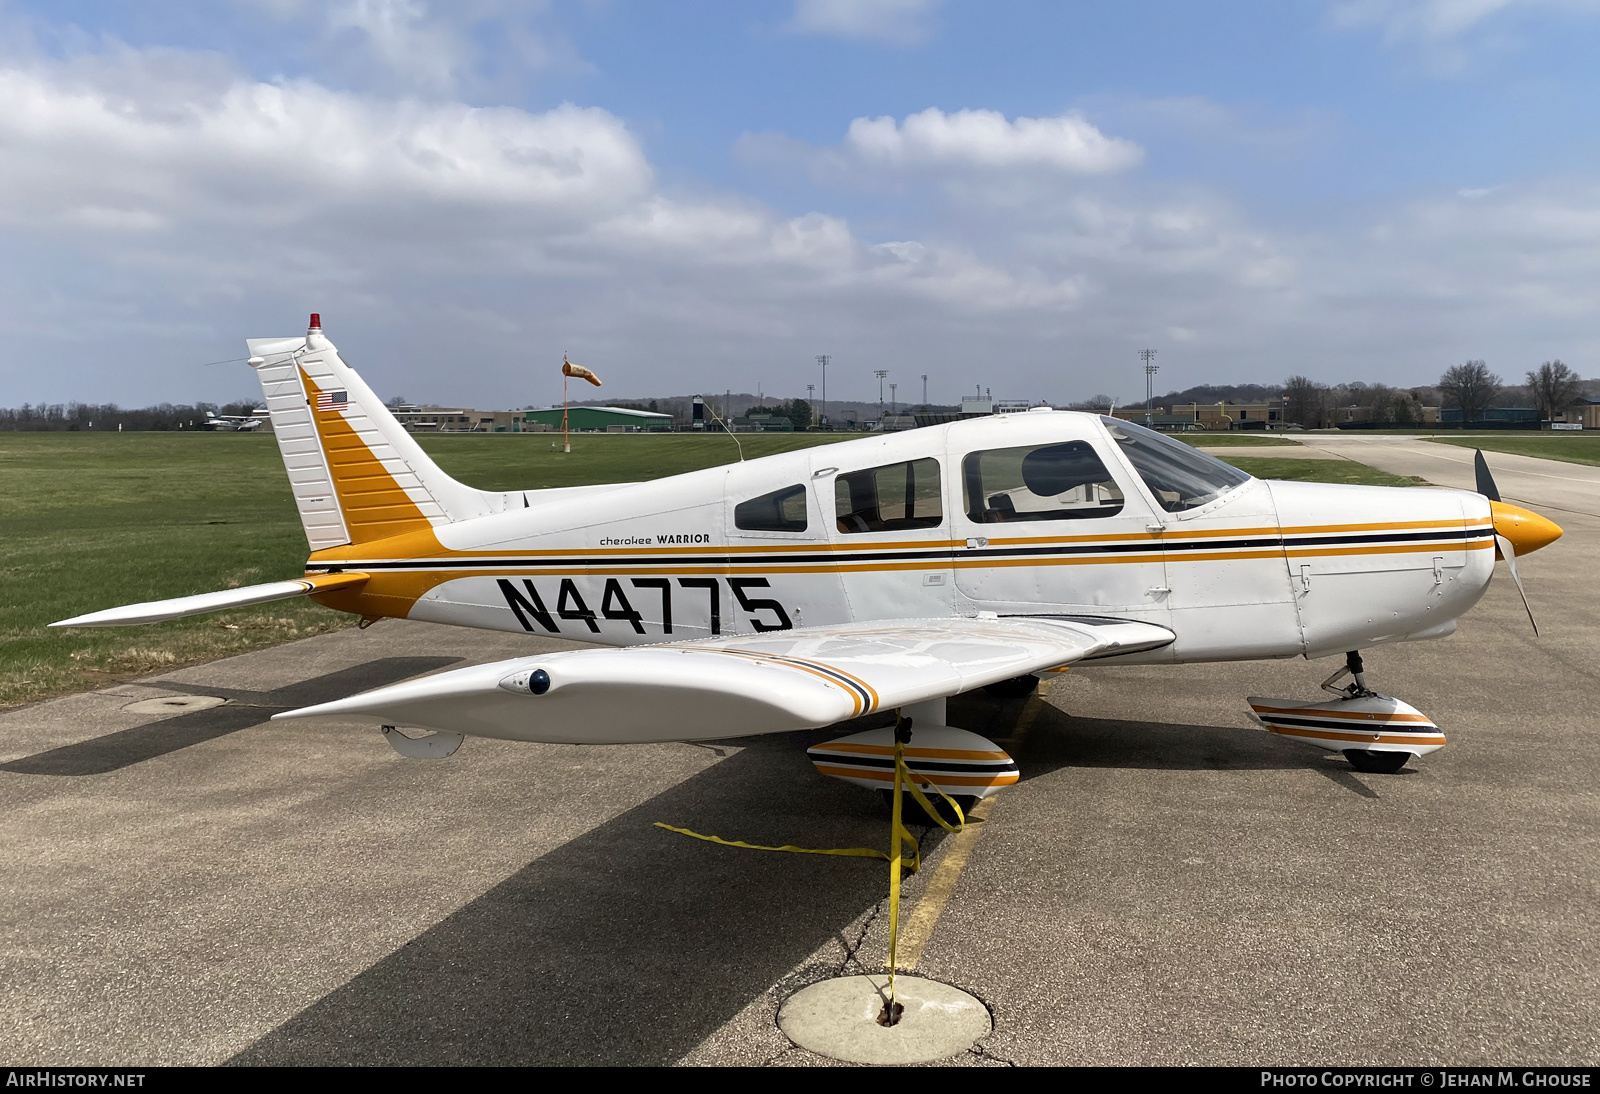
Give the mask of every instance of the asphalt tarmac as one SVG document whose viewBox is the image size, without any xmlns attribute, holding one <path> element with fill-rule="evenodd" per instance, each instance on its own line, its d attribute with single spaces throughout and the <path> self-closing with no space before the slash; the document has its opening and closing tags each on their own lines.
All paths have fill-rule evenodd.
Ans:
<svg viewBox="0 0 1600 1094">
<path fill-rule="evenodd" d="M 656 820 L 756 843 L 887 846 L 887 817 L 872 794 L 814 774 L 802 749 L 840 729 L 701 745 L 582 747 L 468 742 L 447 761 L 405 761 L 370 727 L 266 722 L 272 712 L 458 664 L 556 648 L 556 642 L 389 621 L 0 714 L 1 1045 L 12 1064 L 430 1063 L 826 1064 L 789 1044 L 774 1022 L 781 998 L 820 977 L 882 968 L 887 870 L 877 861 L 725 849 L 653 828 Z M 1600 1056 L 1600 763 L 1590 745 L 1600 654 L 1591 588 L 1600 557 L 1597 469 L 1490 455 L 1503 492 L 1559 520 L 1567 536 L 1520 565 L 1543 635 L 1536 639 L 1503 573 L 1452 639 L 1369 651 L 1369 682 L 1418 706 L 1449 733 L 1450 746 L 1392 776 L 1356 774 L 1341 757 L 1255 729 L 1245 715 L 1245 694 L 1312 697 L 1335 661 L 1084 669 L 1055 678 L 1043 705 L 974 697 L 951 702 L 951 720 L 1008 744 L 1025 776 L 995 802 L 959 873 L 941 868 L 948 837 L 929 835 L 924 870 L 907 885 L 907 917 L 939 879 L 954 888 L 926 939 L 917 972 L 967 988 L 992 1007 L 995 1031 L 956 1064 L 1593 1064 Z M 1471 453 L 1419 441 L 1334 438 L 1329 446 L 1395 473 L 1471 483 Z"/>
</svg>

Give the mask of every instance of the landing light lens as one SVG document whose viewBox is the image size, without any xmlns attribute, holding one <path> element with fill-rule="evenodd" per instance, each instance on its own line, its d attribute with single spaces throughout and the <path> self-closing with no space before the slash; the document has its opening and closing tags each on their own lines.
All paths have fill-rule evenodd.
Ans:
<svg viewBox="0 0 1600 1094">
<path fill-rule="evenodd" d="M 528 686 L 531 693 L 537 695 L 542 695 L 548 691 L 551 682 L 548 673 L 544 670 L 535 670 L 530 676 Z"/>
</svg>

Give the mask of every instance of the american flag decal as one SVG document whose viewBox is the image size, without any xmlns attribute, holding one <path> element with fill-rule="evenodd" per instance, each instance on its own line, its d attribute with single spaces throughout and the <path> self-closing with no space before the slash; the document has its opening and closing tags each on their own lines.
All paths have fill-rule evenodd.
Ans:
<svg viewBox="0 0 1600 1094">
<path fill-rule="evenodd" d="M 317 393 L 316 406 L 317 410 L 322 412 L 346 409 L 348 405 L 347 391 L 333 391 L 331 392 L 321 392 Z"/>
</svg>

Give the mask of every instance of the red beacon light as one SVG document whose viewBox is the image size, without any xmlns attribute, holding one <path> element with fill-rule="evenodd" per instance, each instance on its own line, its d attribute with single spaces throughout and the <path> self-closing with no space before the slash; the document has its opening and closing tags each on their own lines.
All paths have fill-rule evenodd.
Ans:
<svg viewBox="0 0 1600 1094">
<path fill-rule="evenodd" d="M 321 326 L 320 313 L 310 313 L 309 328 L 313 330 L 320 330 Z"/>
</svg>

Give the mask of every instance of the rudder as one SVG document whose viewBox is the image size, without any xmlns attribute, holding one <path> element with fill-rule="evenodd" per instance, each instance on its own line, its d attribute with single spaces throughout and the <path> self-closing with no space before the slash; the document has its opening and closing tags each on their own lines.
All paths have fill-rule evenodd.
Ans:
<svg viewBox="0 0 1600 1094">
<path fill-rule="evenodd" d="M 465 486 L 445 474 L 411 437 L 321 331 L 319 315 L 313 314 L 305 338 L 249 339 L 250 364 L 256 369 L 311 551 L 364 543 L 488 514 L 504 506 L 500 498 Z"/>
</svg>

